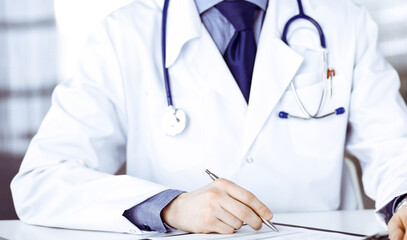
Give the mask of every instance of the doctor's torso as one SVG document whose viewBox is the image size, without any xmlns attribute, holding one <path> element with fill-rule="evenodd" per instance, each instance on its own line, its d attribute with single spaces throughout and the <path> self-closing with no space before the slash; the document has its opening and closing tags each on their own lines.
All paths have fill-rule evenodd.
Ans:
<svg viewBox="0 0 407 240">
<path fill-rule="evenodd" d="M 211 182 L 203 170 L 207 168 L 221 176 L 231 180 L 254 193 L 275 212 L 314 210 L 350 209 L 356 207 L 350 180 L 344 168 L 343 155 L 347 139 L 348 124 L 354 110 L 351 104 L 353 88 L 355 84 L 354 69 L 359 57 L 357 53 L 358 41 L 365 41 L 375 29 L 359 29 L 362 15 L 366 13 L 349 1 L 303 0 L 304 11 L 318 22 L 324 31 L 329 55 L 329 65 L 335 69 L 336 75 L 333 81 L 333 93 L 324 104 L 320 114 L 328 113 L 339 107 L 345 107 L 345 114 L 317 120 L 279 119 L 278 113 L 285 110 L 298 116 L 302 113 L 289 86 L 292 79 L 302 101 L 310 112 L 315 112 L 321 99 L 324 68 L 320 50 L 319 35 L 309 23 L 300 21 L 292 26 L 288 35 L 290 47 L 280 40 L 283 27 L 290 18 L 299 13 L 296 0 L 270 0 L 259 39 L 252 81 L 249 104 L 245 100 L 223 58 L 201 20 L 193 0 L 174 0 L 170 3 L 167 22 L 166 65 L 169 69 L 174 106 L 186 112 L 188 120 L 185 130 L 179 135 L 172 137 L 165 135 L 162 128 L 162 119 L 167 110 L 167 104 L 162 70 L 161 41 L 162 0 L 138 0 L 110 15 L 89 39 L 87 47 L 81 59 L 79 71 L 73 81 L 67 84 L 68 88 L 73 86 L 86 92 L 86 99 L 74 99 L 71 104 L 81 119 L 86 119 L 89 129 L 103 129 L 92 133 L 92 141 L 87 140 L 82 145 L 117 153 L 114 157 L 127 159 L 127 174 L 172 188 L 189 191 L 199 188 Z M 115 162 L 101 158 L 95 169 L 110 172 Z M 87 102 L 88 97 L 95 99 L 103 95 L 105 100 L 95 101 L 93 105 L 104 105 L 102 110 Z M 69 90 L 60 95 L 57 88 L 54 102 L 58 103 Z M 367 115 L 362 112 L 357 121 L 363 123 Z M 361 88 L 359 95 L 363 96 L 369 89 L 369 83 L 366 88 Z M 75 132 L 68 124 L 64 131 Z M 124 135 L 125 141 L 119 139 Z"/>
<path fill-rule="evenodd" d="M 187 112 L 188 122 L 185 131 L 178 136 L 170 137 L 164 134 L 161 122 L 167 107 L 161 60 L 161 1 L 137 1 L 110 16 L 103 26 L 115 55 L 105 61 L 112 61 L 110 72 L 114 71 L 108 83 L 104 83 L 121 120 L 127 139 L 127 174 L 141 177 L 177 189 L 194 190 L 210 182 L 203 169 L 208 168 L 250 190 L 276 211 L 324 210 L 355 206 L 355 201 L 344 203 L 340 196 L 341 191 L 351 195 L 349 183 L 343 185 L 343 156 L 348 118 L 348 111 L 342 115 L 316 120 L 279 119 L 278 112 L 283 110 L 302 115 L 289 86 L 290 81 L 294 78 L 298 93 L 306 106 L 313 112 L 319 103 L 322 92 L 322 63 L 319 49 L 319 36 L 309 24 L 300 22 L 294 25 L 289 36 L 292 49 L 280 40 L 282 29 L 288 19 L 299 12 L 295 1 L 270 1 L 261 32 L 254 70 L 250 100 L 248 106 L 217 48 L 201 21 L 193 0 L 177 0 L 171 2 L 168 15 L 167 56 L 174 106 Z M 337 73 L 333 83 L 333 96 L 325 103 L 322 113 L 331 111 L 341 105 L 348 110 L 352 84 L 352 70 L 355 58 L 356 30 L 352 14 L 345 15 L 349 3 L 336 3 L 332 1 L 304 1 L 305 11 L 319 22 L 324 30 L 330 55 L 329 61 Z M 92 66 L 88 66 L 84 71 L 92 71 Z M 347 11 L 356 11 L 352 5 Z M 272 196 L 278 193 L 278 198 Z"/>
</svg>

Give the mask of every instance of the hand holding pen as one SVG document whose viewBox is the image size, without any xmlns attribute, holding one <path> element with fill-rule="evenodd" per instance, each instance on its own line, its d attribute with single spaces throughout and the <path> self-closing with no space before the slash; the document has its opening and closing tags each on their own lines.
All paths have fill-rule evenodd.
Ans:
<svg viewBox="0 0 407 240">
<path fill-rule="evenodd" d="M 264 217 L 259 216 L 264 224 L 270 228 L 271 229 L 277 232 L 278 232 L 278 229 L 271 223 L 263 218 Z M 205 170 L 207 171 L 205 171 L 213 181 L 215 181 L 219 179 L 219 177 L 213 173 L 211 172 L 207 169 Z"/>
<path fill-rule="evenodd" d="M 255 230 L 261 229 L 262 225 L 262 218 L 269 221 L 272 217 L 272 212 L 253 194 L 230 181 L 221 178 L 206 186 L 193 192 L 182 193 L 163 209 L 161 213 L 162 219 L 169 225 L 175 228 L 186 232 L 201 233 L 214 233 L 229 234 L 242 227 L 243 223 L 245 223 Z"/>
</svg>

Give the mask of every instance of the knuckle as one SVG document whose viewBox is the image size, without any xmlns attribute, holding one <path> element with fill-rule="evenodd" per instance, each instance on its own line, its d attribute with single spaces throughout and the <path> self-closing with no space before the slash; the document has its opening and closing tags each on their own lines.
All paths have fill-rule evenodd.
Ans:
<svg viewBox="0 0 407 240">
<path fill-rule="evenodd" d="M 209 189 L 206 193 L 206 197 L 209 201 L 210 200 L 216 199 L 220 197 L 220 192 L 214 188 Z"/>
<path fill-rule="evenodd" d="M 249 218 L 249 217 L 251 213 L 249 209 L 247 208 L 242 208 L 238 211 L 237 215 L 238 214 L 239 219 L 243 220 L 243 221 Z"/>
<path fill-rule="evenodd" d="M 246 202 L 250 203 L 256 200 L 256 198 L 254 194 L 250 192 L 247 192 L 244 196 Z"/>
<path fill-rule="evenodd" d="M 256 200 L 256 196 L 254 196 L 254 194 L 250 192 L 248 192 L 246 196 L 248 202 L 252 202 Z"/>
<path fill-rule="evenodd" d="M 212 227 L 215 222 L 215 219 L 209 215 L 208 215 L 204 217 L 203 216 L 202 223 L 203 226 L 208 228 Z"/>
<path fill-rule="evenodd" d="M 216 211 L 216 208 L 213 204 L 209 203 L 209 204 L 204 207 L 206 208 L 204 208 L 206 213 L 209 214 L 210 214 Z"/>
</svg>

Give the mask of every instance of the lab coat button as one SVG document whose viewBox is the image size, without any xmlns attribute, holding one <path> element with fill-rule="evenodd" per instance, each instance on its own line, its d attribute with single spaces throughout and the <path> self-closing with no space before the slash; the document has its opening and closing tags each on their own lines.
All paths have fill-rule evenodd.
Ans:
<svg viewBox="0 0 407 240">
<path fill-rule="evenodd" d="M 148 231 L 152 231 L 151 230 L 150 226 L 146 225 L 143 225 L 144 230 Z"/>
<path fill-rule="evenodd" d="M 254 159 L 252 157 L 248 157 L 246 160 L 248 164 L 249 163 L 250 164 L 254 162 Z"/>
</svg>

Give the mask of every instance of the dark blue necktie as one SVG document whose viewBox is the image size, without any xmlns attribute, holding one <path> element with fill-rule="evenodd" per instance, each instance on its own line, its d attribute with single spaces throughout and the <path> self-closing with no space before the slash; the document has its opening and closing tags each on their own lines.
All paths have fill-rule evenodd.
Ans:
<svg viewBox="0 0 407 240">
<path fill-rule="evenodd" d="M 254 63 L 256 54 L 256 43 L 253 32 L 254 14 L 258 7 L 250 2 L 239 0 L 234 1 L 223 1 L 215 6 L 221 13 L 234 27 L 236 31 L 229 43 L 223 56 L 225 61 L 227 64 L 241 90 L 247 102 L 249 101 L 249 96 Z"/>
</svg>

